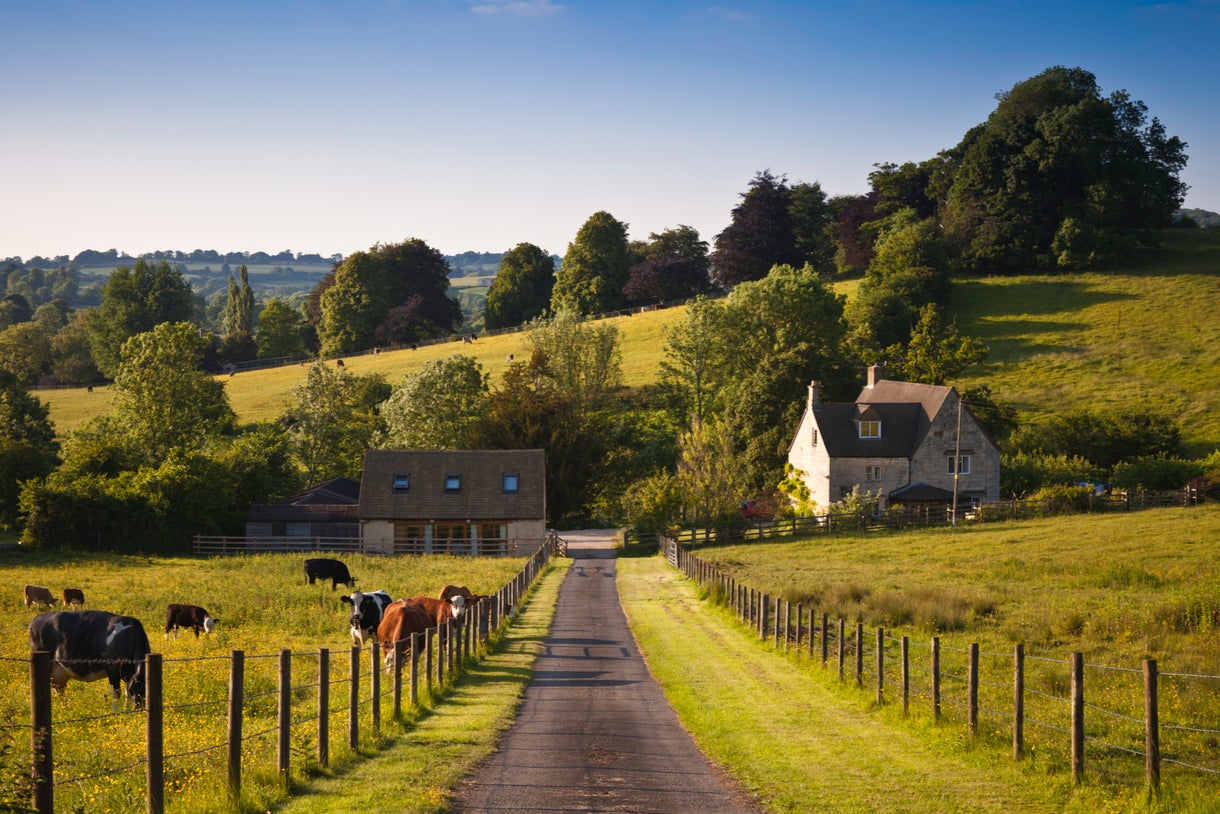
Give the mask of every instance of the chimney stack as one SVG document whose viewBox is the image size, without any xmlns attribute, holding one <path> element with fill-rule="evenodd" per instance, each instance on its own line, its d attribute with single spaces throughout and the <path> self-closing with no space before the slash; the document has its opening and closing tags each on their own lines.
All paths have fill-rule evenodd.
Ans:
<svg viewBox="0 0 1220 814">
<path fill-rule="evenodd" d="M 876 384 L 878 382 L 884 379 L 884 367 L 880 364 L 870 365 L 867 371 L 867 386 L 872 389 Z"/>
<path fill-rule="evenodd" d="M 816 381 L 811 381 L 808 387 L 808 409 L 812 411 L 820 406 L 820 384 Z"/>
</svg>

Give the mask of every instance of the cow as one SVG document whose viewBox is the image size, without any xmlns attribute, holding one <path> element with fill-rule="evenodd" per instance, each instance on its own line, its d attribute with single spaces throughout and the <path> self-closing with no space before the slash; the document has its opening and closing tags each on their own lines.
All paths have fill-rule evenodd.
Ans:
<svg viewBox="0 0 1220 814">
<path fill-rule="evenodd" d="M 465 604 L 464 598 L 458 596 L 449 601 L 420 595 L 393 601 L 384 611 L 377 632 L 378 640 L 385 649 L 384 666 L 387 671 L 392 670 L 396 653 L 400 659 L 409 649 L 413 634 L 425 631 L 451 619 L 461 619 Z"/>
<path fill-rule="evenodd" d="M 34 605 L 44 605 L 52 608 L 56 603 L 55 599 L 51 591 L 46 587 L 27 584 L 24 587 L 24 600 L 25 608 L 28 609 Z"/>
<path fill-rule="evenodd" d="M 354 590 L 350 596 L 341 596 L 339 600 L 351 606 L 350 624 L 353 644 L 362 648 L 367 641 L 378 641 L 378 629 L 385 610 L 393 601 L 389 593 L 383 590 L 366 593 Z"/>
<path fill-rule="evenodd" d="M 127 699 L 139 707 L 143 707 L 145 692 L 145 660 L 151 649 L 145 630 L 138 619 L 98 610 L 50 611 L 36 616 L 29 625 L 31 652 L 48 651 L 52 658 L 51 683 L 57 695 L 62 696 L 69 680 L 92 681 L 105 677 L 109 680 L 113 702 L 117 706 L 120 682 L 125 686 Z"/>
<path fill-rule="evenodd" d="M 83 606 L 85 601 L 84 597 L 83 590 L 78 588 L 64 588 L 62 594 L 62 601 L 64 606 Z"/>
<path fill-rule="evenodd" d="M 489 595 L 477 594 L 472 593 L 466 586 L 458 586 L 448 585 L 441 590 L 440 599 L 451 599 L 456 596 L 461 596 L 465 601 L 466 608 L 490 597 Z"/>
<path fill-rule="evenodd" d="M 171 630 L 176 638 L 179 629 L 193 629 L 197 639 L 201 632 L 210 634 L 217 619 L 213 617 L 202 607 L 190 604 L 168 604 L 167 609 L 165 628 L 165 638 L 168 639 Z"/>
<path fill-rule="evenodd" d="M 304 563 L 304 570 L 309 585 L 315 584 L 315 579 L 330 579 L 332 583 L 332 591 L 336 589 L 337 584 L 345 584 L 349 589 L 354 588 L 355 578 L 351 576 L 346 566 L 342 561 L 331 559 L 307 559 Z"/>
</svg>

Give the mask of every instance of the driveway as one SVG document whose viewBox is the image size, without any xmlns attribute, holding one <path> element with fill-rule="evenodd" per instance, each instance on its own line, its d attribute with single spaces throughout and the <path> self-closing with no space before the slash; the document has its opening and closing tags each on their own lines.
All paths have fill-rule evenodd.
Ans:
<svg viewBox="0 0 1220 814">
<path fill-rule="evenodd" d="M 453 811 L 468 814 L 503 812 L 634 812 L 642 814 L 757 814 L 763 810 L 706 759 L 683 728 L 640 655 L 621 608 L 617 592 L 613 530 L 562 533 L 574 562 L 560 590 L 553 626 L 537 660 L 517 718 L 495 754 L 456 790 Z"/>
</svg>

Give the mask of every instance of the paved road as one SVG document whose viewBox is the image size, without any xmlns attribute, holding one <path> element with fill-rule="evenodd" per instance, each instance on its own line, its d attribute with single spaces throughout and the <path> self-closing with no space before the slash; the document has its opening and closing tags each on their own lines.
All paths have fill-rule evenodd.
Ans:
<svg viewBox="0 0 1220 814">
<path fill-rule="evenodd" d="M 565 533 L 574 562 L 560 590 L 554 623 L 534 668 L 518 717 L 494 756 L 456 790 L 453 811 L 465 814 L 493 814 L 501 812 L 633 812 L 639 814 L 755 814 L 762 811 L 697 749 L 644 664 L 619 603 L 611 535 L 601 532 Z"/>
</svg>

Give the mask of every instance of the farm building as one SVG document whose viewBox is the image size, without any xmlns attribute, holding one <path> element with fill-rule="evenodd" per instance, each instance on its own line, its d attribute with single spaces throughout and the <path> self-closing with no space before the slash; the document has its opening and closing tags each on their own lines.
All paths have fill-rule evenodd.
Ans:
<svg viewBox="0 0 1220 814">
<path fill-rule="evenodd" d="M 885 380 L 881 366 L 869 367 L 867 383 L 854 403 L 821 402 L 817 382 L 810 383 L 805 411 L 787 458 L 809 490 L 811 498 L 821 510 L 848 495 L 856 487 L 879 498 L 882 510 L 891 506 L 928 509 L 957 507 L 960 512 L 975 504 L 998 501 L 1000 466 L 998 448 L 953 387 Z"/>
</svg>

